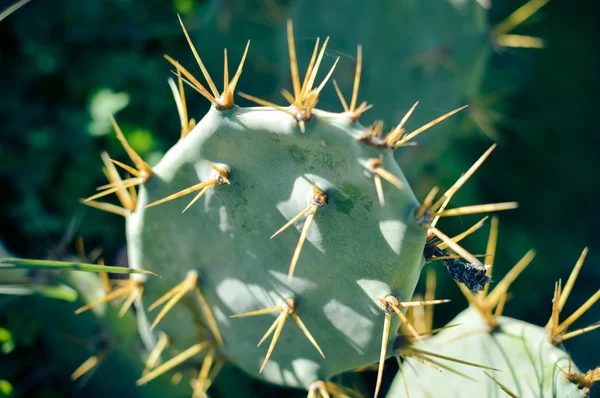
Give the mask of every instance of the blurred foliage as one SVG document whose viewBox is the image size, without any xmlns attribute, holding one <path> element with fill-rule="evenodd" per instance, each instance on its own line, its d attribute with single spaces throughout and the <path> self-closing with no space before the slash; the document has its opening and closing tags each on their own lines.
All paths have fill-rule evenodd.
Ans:
<svg viewBox="0 0 600 398">
<path fill-rule="evenodd" d="M 121 218 L 81 206 L 78 201 L 104 182 L 99 154 L 104 149 L 119 161 L 126 158 L 108 123 L 107 116 L 115 112 L 123 130 L 141 155 L 153 163 L 178 139 L 178 117 L 167 83 L 172 68 L 161 56 L 167 52 L 193 71 L 197 70 L 175 15 L 180 13 L 215 81 L 222 79 L 222 49 L 227 46 L 231 65 L 236 65 L 248 38 L 253 40 L 238 90 L 279 102 L 279 84 L 289 71 L 282 32 L 295 0 L 95 0 L 58 2 L 35 0 L 0 23 L 0 166 L 0 238 L 11 252 L 28 257 L 56 257 L 72 250 L 71 243 L 75 235 L 83 235 L 89 248 L 101 246 L 109 263 L 123 263 L 124 227 Z M 566 278 L 584 246 L 590 246 L 590 253 L 565 310 L 570 313 L 598 289 L 600 249 L 596 229 L 600 216 L 594 209 L 599 191 L 597 149 L 600 143 L 595 112 L 600 58 L 596 44 L 598 34 L 591 0 L 576 3 L 553 0 L 536 16 L 519 28 L 519 33 L 542 37 L 548 46 L 543 50 L 508 49 L 492 53 L 482 87 L 463 100 L 472 106 L 453 122 L 430 133 L 447 141 L 430 152 L 426 144 L 402 150 L 413 152 L 408 159 L 421 162 L 415 188 L 421 199 L 433 184 L 446 188 L 491 144 L 491 135 L 500 146 L 454 201 L 454 205 L 511 200 L 520 201 L 521 210 L 501 214 L 497 280 L 532 246 L 539 255 L 512 288 L 513 300 L 507 304 L 506 315 L 544 325 L 550 313 L 553 281 Z M 69 388 L 68 373 L 59 368 L 40 332 L 41 324 L 26 307 L 37 305 L 41 297 L 15 298 L 0 297 L 0 397 L 9 393 L 52 397 L 64 396 Z M 592 333 L 567 342 L 566 346 L 582 370 L 597 366 L 597 356 L 589 354 L 598 337 Z M 438 296 L 454 298 L 454 304 L 436 312 L 437 323 L 444 324 L 467 305 L 449 278 L 439 278 Z M 500 21 L 524 2 L 520 0 L 494 1 L 489 17 L 492 23 Z M 187 94 L 191 116 L 199 118 L 208 110 L 208 102 L 188 88 Z M 460 232 L 478 220 L 472 216 L 444 222 L 448 231 Z M 464 243 L 474 252 L 484 251 L 487 232 L 481 232 Z M 593 309 L 579 322 L 589 324 L 600 320 L 600 311 Z M 437 116 L 441 110 L 421 102 L 425 114 Z M 269 395 L 270 387 L 253 383 L 248 387 Z M 385 59 L 386 53 L 364 48 L 367 55 Z M 364 80 L 384 78 L 363 70 Z M 353 71 L 351 55 L 341 60 Z M 339 103 L 326 103 L 333 110 L 339 110 Z M 397 115 L 382 115 L 388 120 L 397 120 Z M 13 2 L 2 0 L 0 10 Z M 338 55 L 333 45 L 330 56 Z M 377 105 L 377 98 L 366 98 Z"/>
</svg>

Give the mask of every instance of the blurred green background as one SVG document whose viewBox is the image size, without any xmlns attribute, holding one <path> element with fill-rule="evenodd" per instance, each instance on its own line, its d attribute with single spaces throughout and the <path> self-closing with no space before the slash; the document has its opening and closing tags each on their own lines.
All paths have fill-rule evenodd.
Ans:
<svg viewBox="0 0 600 398">
<path fill-rule="evenodd" d="M 153 165 L 179 138 L 179 124 L 175 105 L 167 83 L 171 68 L 162 56 L 168 52 L 196 74 L 197 69 L 175 15 L 179 12 L 215 81 L 222 79 L 222 47 L 228 47 L 231 69 L 238 61 L 248 38 L 253 40 L 238 90 L 279 102 L 279 88 L 289 85 L 284 23 L 302 0 L 117 0 L 55 1 L 35 0 L 0 23 L 0 240 L 8 251 L 21 257 L 59 257 L 73 251 L 72 239 L 82 235 L 88 248 L 101 247 L 108 263 L 124 264 L 124 220 L 80 205 L 78 201 L 104 182 L 99 153 L 105 149 L 116 159 L 125 160 L 125 155 L 111 129 L 108 116 L 117 112 L 120 125 L 133 146 Z M 502 49 L 490 55 L 482 84 L 471 97 L 461 96 L 459 103 L 471 103 L 471 109 L 434 129 L 415 147 L 401 149 L 410 156 L 398 158 L 421 199 L 435 183 L 445 189 L 495 140 L 500 146 L 454 201 L 455 205 L 517 200 L 521 209 L 501 214 L 499 249 L 495 269 L 497 281 L 529 248 L 535 248 L 539 255 L 513 286 L 505 314 L 544 326 L 550 313 L 554 280 L 565 280 L 585 245 L 591 250 L 564 313 L 570 314 L 600 287 L 597 196 L 600 192 L 597 149 L 600 145 L 597 117 L 600 59 L 593 1 L 553 0 L 519 29 L 519 33 L 544 38 L 546 49 Z M 35 316 L 35 302 L 0 298 L 0 370 L 11 368 L 10 381 L 23 395 L 60 396 L 72 394 L 70 384 L 51 380 L 67 379 L 70 372 L 54 368 L 45 342 L 37 337 L 42 326 Z M 332 34 L 328 58 L 342 55 L 337 73 L 353 73 L 356 41 L 363 41 L 360 30 L 339 16 L 340 29 L 330 33 L 306 12 L 302 20 L 296 19 L 298 47 L 311 49 L 316 35 Z M 439 297 L 454 299 L 452 304 L 436 310 L 436 324 L 443 325 L 467 305 L 438 263 L 426 266 L 437 268 Z M 599 365 L 598 334 L 593 332 L 565 343 L 578 365 L 585 370 Z M 371 97 L 362 98 L 377 106 L 360 120 L 366 125 L 379 117 L 392 124 L 412 103 L 393 104 L 394 98 Z M 494 1 L 487 17 L 492 26 L 525 2 L 520 0 Z M 186 90 L 191 116 L 200 119 L 210 104 L 197 93 Z M 419 117 L 430 120 L 450 110 L 419 97 Z M 478 218 L 462 217 L 441 224 L 448 233 L 463 231 Z M 487 230 L 464 243 L 473 252 L 484 252 Z M 341 111 L 331 84 L 326 97 L 319 105 L 328 110 Z M 365 48 L 365 58 L 385 61 L 389 54 L 377 48 Z M 598 305 L 579 320 L 581 327 L 600 320 Z M 386 76 L 372 75 L 365 66 L 362 80 L 394 79 L 394 69 Z M 495 96 L 501 100 L 485 106 L 485 101 Z M 13 2 L 0 1 L 0 10 Z M 341 88 L 348 94 L 351 86 L 345 83 Z M 382 48 L 393 46 L 394 36 Z M 379 100 L 386 111 L 377 112 Z M 240 105 L 249 104 L 238 96 Z"/>
</svg>

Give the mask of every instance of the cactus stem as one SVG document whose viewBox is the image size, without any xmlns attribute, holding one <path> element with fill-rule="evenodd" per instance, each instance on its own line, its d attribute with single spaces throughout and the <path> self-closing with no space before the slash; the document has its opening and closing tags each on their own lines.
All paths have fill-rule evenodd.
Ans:
<svg viewBox="0 0 600 398">
<path fill-rule="evenodd" d="M 116 266 L 105 266 L 94 264 L 81 263 L 66 261 L 43 260 L 15 258 L 0 258 L 0 269 L 43 269 L 48 270 L 52 269 L 73 271 L 96 272 L 103 272 L 123 274 L 142 274 L 158 276 L 158 275 L 150 271 Z"/>
<path fill-rule="evenodd" d="M 219 168 L 211 164 L 207 164 L 215 171 L 214 178 L 185 189 L 159 200 L 146 205 L 145 208 L 153 207 L 167 202 L 200 190 L 200 191 L 182 212 L 182 213 L 187 210 L 208 191 L 209 188 L 217 185 L 230 184 L 229 175 L 230 177 L 230 172 L 228 168 Z"/>
<path fill-rule="evenodd" d="M 486 372 L 483 373 L 489 378 L 503 391 L 508 395 L 513 398 L 518 398 L 518 396 L 507 387 L 495 378 L 488 373 Z"/>
<path fill-rule="evenodd" d="M 81 307 L 75 311 L 75 314 L 79 314 L 88 310 L 98 305 L 120 298 L 127 298 L 118 314 L 121 318 L 131 305 L 136 297 L 140 297 L 143 290 L 143 281 L 131 279 L 126 281 L 126 284 L 122 287 L 108 292 L 105 296 L 86 305 Z"/>
<path fill-rule="evenodd" d="M 164 350 L 169 344 L 169 339 L 167 335 L 163 332 L 159 332 L 159 336 L 158 340 L 156 344 L 150 353 L 147 359 L 145 364 L 145 368 L 142 373 L 142 376 L 145 376 L 155 367 L 159 360 L 161 355 Z"/>
<path fill-rule="evenodd" d="M 71 375 L 71 380 L 75 381 L 95 368 L 97 368 L 110 353 L 110 349 L 106 349 L 90 357 L 81 364 Z"/>
<path fill-rule="evenodd" d="M 194 271 L 187 272 L 188 273 L 183 281 L 168 292 L 162 296 L 149 306 L 148 310 L 151 311 L 166 302 L 166 304 L 157 316 L 152 324 L 150 329 L 153 330 L 157 325 L 185 294 L 192 291 L 197 288 L 198 274 Z"/>
<path fill-rule="evenodd" d="M 326 193 L 318 188 L 313 181 L 313 192 L 311 196 L 307 207 L 289 221 L 269 238 L 271 239 L 278 235 L 301 218 L 306 215 L 306 220 L 304 225 L 296 248 L 294 252 L 292 260 L 290 264 L 288 275 L 288 280 L 292 279 L 301 251 L 311 225 L 314 219 L 317 210 L 327 204 L 328 197 Z"/>
<path fill-rule="evenodd" d="M 102 248 L 97 248 L 91 251 L 89 255 L 85 255 L 85 246 L 83 238 L 80 236 L 75 239 L 75 250 L 81 262 L 88 262 L 92 263 L 97 261 L 98 265 L 105 266 L 104 260 L 100 256 L 102 252 Z M 108 273 L 104 272 L 99 273 L 102 284 L 105 293 L 108 293 L 112 290 Z"/>
<path fill-rule="evenodd" d="M 165 373 L 187 360 L 203 351 L 204 349 L 209 347 L 210 343 L 207 341 L 194 345 L 167 361 L 163 364 L 157 367 L 136 381 L 136 386 L 141 386 L 147 384 L 148 382 Z"/>
<path fill-rule="evenodd" d="M 379 158 L 372 158 L 367 161 L 367 168 L 373 175 L 374 180 L 379 201 L 382 208 L 385 204 L 385 202 L 382 184 L 381 180 L 382 178 L 399 189 L 401 189 L 402 185 L 400 179 L 382 167 L 383 162 L 381 157 Z"/>
</svg>

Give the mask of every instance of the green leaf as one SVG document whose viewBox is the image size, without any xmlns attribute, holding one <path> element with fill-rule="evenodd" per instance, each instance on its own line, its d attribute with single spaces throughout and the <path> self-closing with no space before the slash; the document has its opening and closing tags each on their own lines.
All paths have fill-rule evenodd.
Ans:
<svg viewBox="0 0 600 398">
<path fill-rule="evenodd" d="M 6 380 L 0 380 L 0 397 L 7 397 L 11 396 L 13 389 L 11 383 Z"/>
<path fill-rule="evenodd" d="M 11 353 L 15 346 L 15 343 L 12 334 L 8 329 L 4 328 L 0 328 L 0 352 L 5 355 Z"/>
<path fill-rule="evenodd" d="M 73 302 L 77 299 L 78 295 L 75 290 L 65 285 L 57 286 L 46 286 L 24 285 L 0 285 L 0 294 L 15 295 L 31 295 L 38 294 L 50 298 Z"/>
<path fill-rule="evenodd" d="M 110 117 L 127 107 L 130 101 L 130 95 L 126 92 L 115 92 L 110 89 L 101 89 L 92 97 L 89 109 L 92 119 L 92 121 L 88 128 L 89 135 L 98 136 L 109 134 L 112 130 L 110 121 Z"/>
<path fill-rule="evenodd" d="M 0 260 L 0 269 L 54 269 L 93 272 L 102 272 L 124 274 L 149 274 L 157 276 L 157 275 L 149 271 L 113 266 L 107 266 L 92 264 L 63 261 L 42 260 L 34 259 L 6 258 Z"/>
</svg>

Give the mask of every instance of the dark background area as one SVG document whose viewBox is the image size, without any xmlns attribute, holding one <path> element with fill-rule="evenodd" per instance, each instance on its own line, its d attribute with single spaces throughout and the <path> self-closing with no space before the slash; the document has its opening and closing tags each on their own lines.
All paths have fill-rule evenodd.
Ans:
<svg viewBox="0 0 600 398">
<path fill-rule="evenodd" d="M 72 238 L 82 235 L 88 248 L 101 247 L 109 263 L 120 263 L 125 242 L 123 219 L 81 206 L 78 202 L 104 183 L 99 153 L 105 149 L 118 160 L 127 159 L 108 123 L 108 115 L 118 111 L 118 121 L 134 147 L 152 164 L 178 140 L 179 126 L 175 106 L 166 81 L 171 69 L 162 56 L 168 52 L 196 73 L 194 63 L 175 16 L 180 12 L 207 66 L 220 82 L 223 46 L 230 52 L 230 70 L 237 64 L 251 26 L 253 40 L 238 90 L 278 101 L 279 77 L 288 70 L 280 39 L 292 0 L 281 2 L 268 1 L 120 0 L 53 1 L 35 0 L 0 23 L 0 243 L 17 256 L 41 258 L 73 251 Z M 582 249 L 589 245 L 589 255 L 563 313 L 571 314 L 600 287 L 599 199 L 600 189 L 598 151 L 600 139 L 597 117 L 600 60 L 595 2 L 553 0 L 518 31 L 545 39 L 545 49 L 508 49 L 492 54 L 481 93 L 507 92 L 489 109 L 503 116 L 496 125 L 498 149 L 469 182 L 469 189 L 456 196 L 455 205 L 517 200 L 520 210 L 501 214 L 499 248 L 495 266 L 497 280 L 531 248 L 537 249 L 537 258 L 513 285 L 504 314 L 544 326 L 550 314 L 554 280 L 566 280 Z M 447 188 L 492 142 L 479 123 L 459 114 L 454 122 L 441 127 L 434 134 L 448 137 L 443 151 L 419 166 L 424 170 L 423 180 Z M 0 307 L 0 328 L 18 330 L 23 339 L 18 349 L 23 374 L 43 361 L 47 354 L 34 337 L 40 325 L 11 317 L 8 307 Z M 439 298 L 453 298 L 453 303 L 436 311 L 436 326 L 445 324 L 467 305 L 449 276 L 436 264 Z M 599 366 L 598 332 L 592 332 L 565 343 L 579 367 L 584 370 Z M 521 0 L 494 1 L 488 17 L 492 25 L 523 4 Z M 210 104 L 198 94 L 187 89 L 190 113 L 199 120 Z M 445 231 L 459 233 L 478 219 L 472 216 L 444 222 Z M 483 252 L 488 230 L 467 239 L 464 245 L 474 252 Z M 583 326 L 600 321 L 598 305 L 581 318 L 576 325 Z M 415 183 L 417 197 L 422 199 L 432 185 Z M 427 152 L 425 146 L 416 146 L 414 159 Z M 435 118 L 437 111 L 421 104 Z M 0 10 L 13 2 L 1 1 Z M 246 24 L 235 24 L 243 16 Z M 366 113 L 364 123 L 372 121 Z"/>
</svg>

